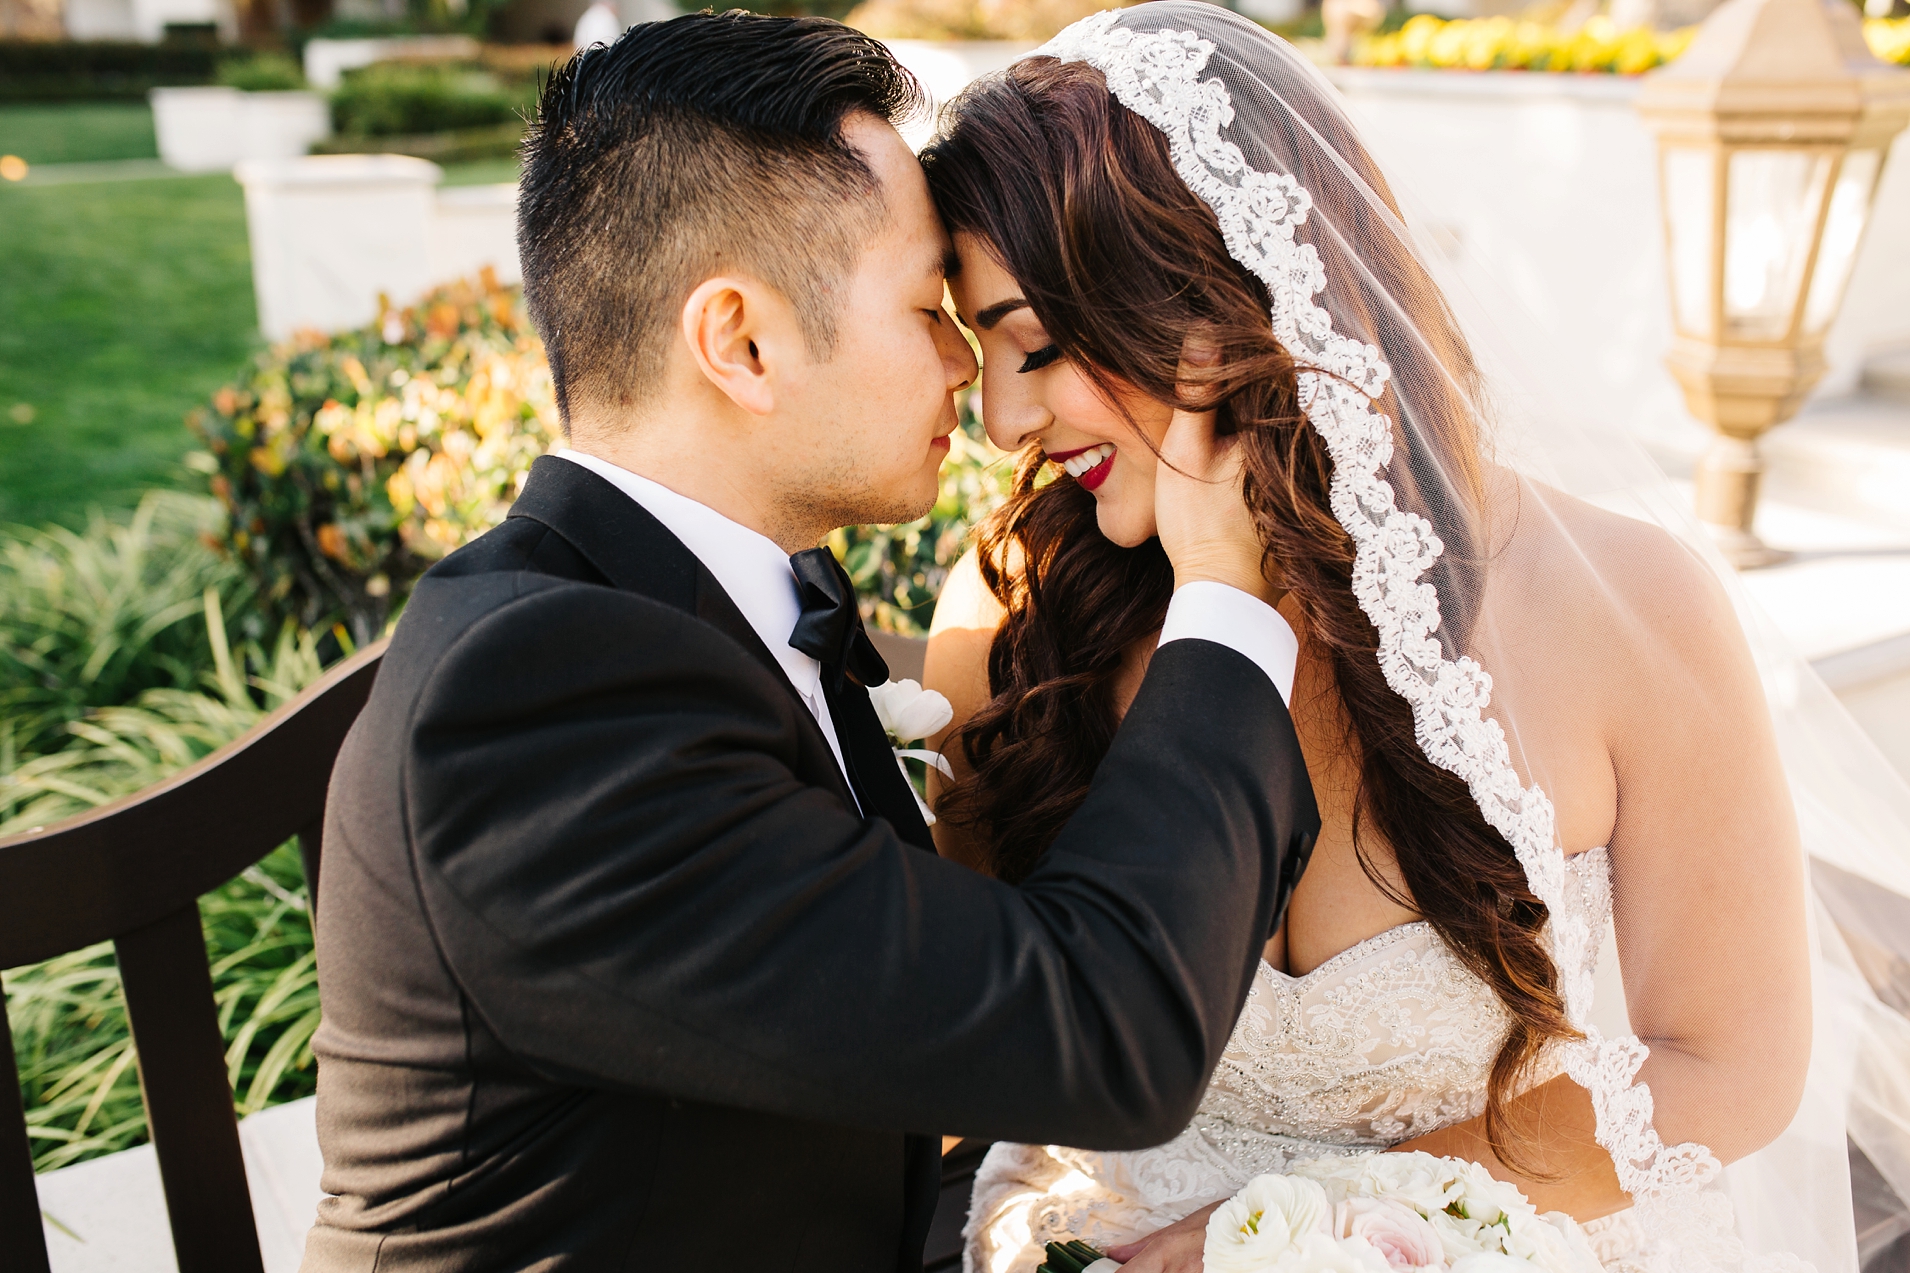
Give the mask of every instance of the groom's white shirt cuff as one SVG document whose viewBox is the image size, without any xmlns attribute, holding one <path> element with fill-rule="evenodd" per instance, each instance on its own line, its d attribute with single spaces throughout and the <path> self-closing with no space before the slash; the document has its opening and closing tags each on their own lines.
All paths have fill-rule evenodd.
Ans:
<svg viewBox="0 0 1910 1273">
<path fill-rule="evenodd" d="M 1290 703 L 1298 652 L 1297 637 L 1288 622 L 1273 607 L 1246 592 L 1218 582 L 1195 581 L 1175 589 L 1158 645 L 1181 639 L 1203 639 L 1231 648 L 1259 666 L 1272 679 L 1284 702 Z"/>
</svg>

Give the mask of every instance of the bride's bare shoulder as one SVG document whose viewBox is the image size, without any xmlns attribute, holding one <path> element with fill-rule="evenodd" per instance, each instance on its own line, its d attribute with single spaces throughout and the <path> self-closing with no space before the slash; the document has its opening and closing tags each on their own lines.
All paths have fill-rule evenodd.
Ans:
<svg viewBox="0 0 1910 1273">
<path fill-rule="evenodd" d="M 938 597 L 930 631 L 923 677 L 924 685 L 947 696 L 955 714 L 948 730 L 930 742 L 939 749 L 946 734 L 958 728 L 991 698 L 988 673 L 988 658 L 994 637 L 1007 613 L 982 576 L 976 550 L 970 549 L 951 570 Z"/>
<path fill-rule="evenodd" d="M 1606 508 L 1530 480 L 1523 480 L 1514 530 L 1504 548 L 1512 586 L 1529 592 L 1530 612 L 1544 617 L 1555 638 L 1574 644 L 1592 642 L 1607 652 L 1644 647 L 1676 656 L 1679 663 L 1739 663 L 1744 656 L 1744 641 L 1730 599 L 1709 566 L 1689 546 L 1657 524 Z M 1616 667 L 1610 658 L 1598 662 Z"/>
<path fill-rule="evenodd" d="M 962 631 L 986 631 L 991 636 L 1005 618 L 1005 610 L 988 586 L 981 573 L 976 549 L 972 549 L 961 557 L 951 569 L 938 597 L 930 631 L 931 642 L 946 633 Z"/>
</svg>

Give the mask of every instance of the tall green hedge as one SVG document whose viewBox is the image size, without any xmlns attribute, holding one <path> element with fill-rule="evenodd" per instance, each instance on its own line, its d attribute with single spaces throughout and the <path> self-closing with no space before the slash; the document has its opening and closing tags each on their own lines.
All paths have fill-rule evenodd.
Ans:
<svg viewBox="0 0 1910 1273">
<path fill-rule="evenodd" d="M 217 46 L 184 42 L 154 44 L 114 41 L 69 41 L 57 42 L 0 40 L 0 101 L 46 101 L 116 99 L 142 99 L 152 87 L 205 85 L 213 82 L 220 54 Z"/>
</svg>

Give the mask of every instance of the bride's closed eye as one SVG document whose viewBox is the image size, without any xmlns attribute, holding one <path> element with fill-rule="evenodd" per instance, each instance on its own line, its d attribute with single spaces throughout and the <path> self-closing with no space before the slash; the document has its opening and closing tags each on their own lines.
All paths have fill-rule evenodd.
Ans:
<svg viewBox="0 0 1910 1273">
<path fill-rule="evenodd" d="M 1027 354 L 1017 374 L 1027 373 L 1042 369 L 1054 363 L 1062 356 L 1058 345 L 1052 344 Z"/>
</svg>

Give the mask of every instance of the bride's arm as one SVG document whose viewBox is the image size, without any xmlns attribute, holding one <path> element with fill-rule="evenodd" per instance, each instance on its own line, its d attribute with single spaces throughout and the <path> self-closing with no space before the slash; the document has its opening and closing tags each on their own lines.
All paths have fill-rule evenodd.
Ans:
<svg viewBox="0 0 1910 1273">
<path fill-rule="evenodd" d="M 1602 581 L 1630 623 L 1624 632 L 1604 631 L 1605 719 L 1618 799 L 1611 848 L 1615 931 L 1631 1029 L 1651 1050 L 1636 1079 L 1652 1092 L 1654 1129 L 1666 1144 L 1698 1142 L 1727 1164 L 1762 1147 L 1782 1132 L 1797 1109 L 1809 1060 L 1811 1012 L 1802 861 L 1795 819 L 1764 693 L 1729 600 L 1708 570 L 1667 537 L 1652 532 L 1627 536 L 1626 567 Z M 1515 1140 L 1544 1180 L 1509 1168 L 1489 1151 L 1480 1119 L 1398 1146 L 1472 1158 L 1524 1188 L 1536 1204 L 1588 1219 L 1626 1205 L 1607 1154 L 1595 1141 L 1591 1096 L 1561 1077 L 1512 1102 L 1508 1114 Z"/>
<path fill-rule="evenodd" d="M 938 599 L 929 639 L 923 677 L 925 687 L 943 693 L 954 710 L 949 726 L 928 741 L 928 746 L 942 753 L 959 780 L 970 772 L 959 743 L 959 730 L 991 698 L 987 665 L 991 644 L 1006 612 L 985 585 L 972 550 L 955 564 Z M 975 833 L 942 819 L 932 829 L 937 849 L 944 856 L 977 868 L 986 860 L 986 852 Z M 932 770 L 928 776 L 930 803 L 934 804 L 948 783 Z"/>
</svg>

